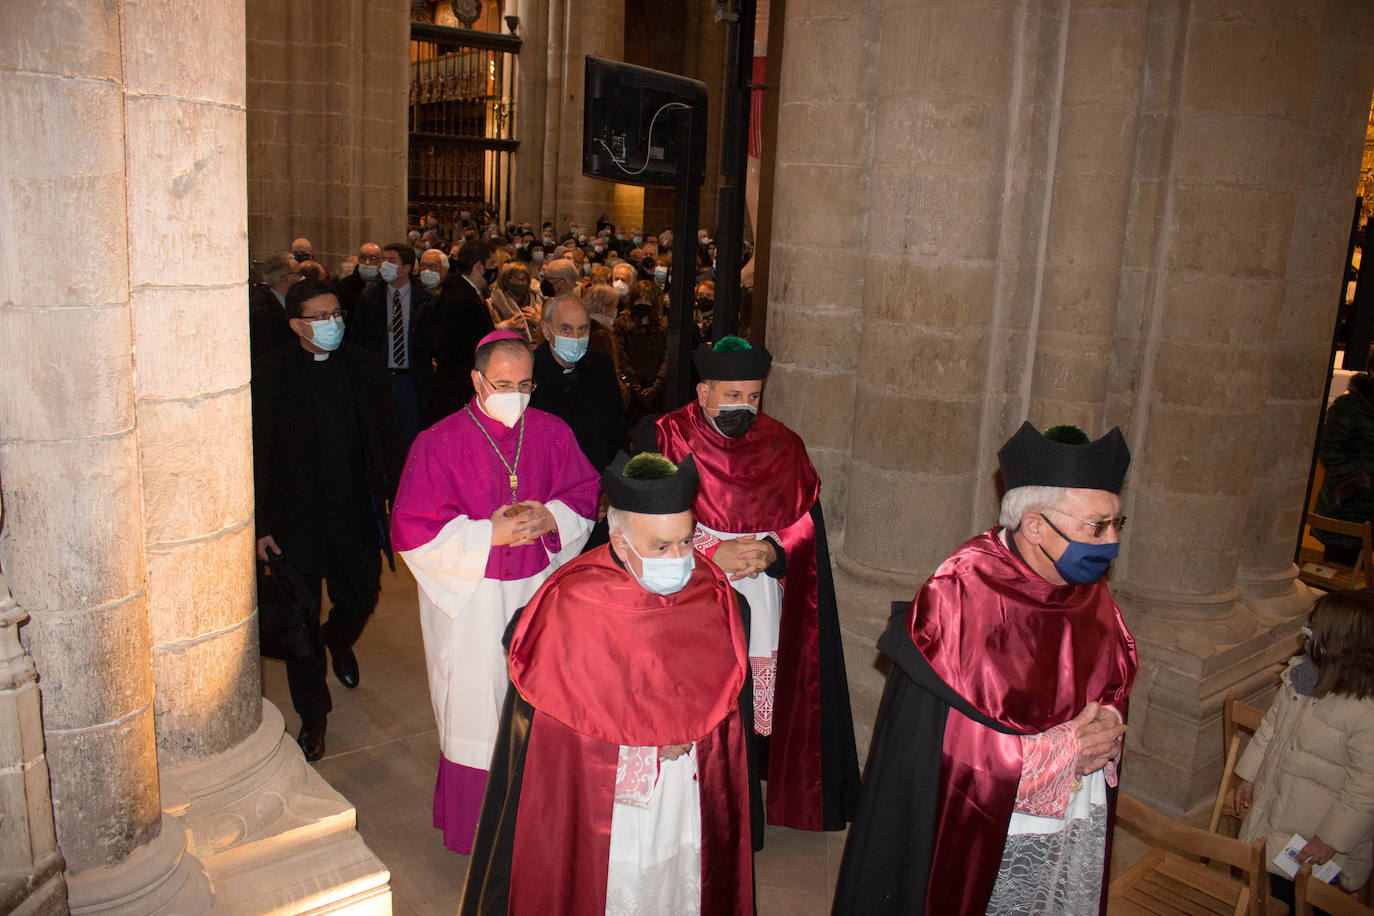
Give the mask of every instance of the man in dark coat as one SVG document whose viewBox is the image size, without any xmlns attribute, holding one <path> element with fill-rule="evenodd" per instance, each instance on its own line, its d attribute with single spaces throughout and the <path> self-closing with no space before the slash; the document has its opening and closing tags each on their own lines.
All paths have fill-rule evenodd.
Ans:
<svg viewBox="0 0 1374 916">
<path fill-rule="evenodd" d="M 434 395 L 430 406 L 429 425 L 462 408 L 474 395 L 471 377 L 478 342 L 495 329 L 483 297 L 490 283 L 488 277 L 494 273 L 491 246 L 484 241 L 473 239 L 464 242 L 457 250 L 453 269 L 447 275 L 432 308 L 433 322 L 432 352 L 434 368 Z"/>
<path fill-rule="evenodd" d="M 355 315 L 349 315 L 347 333 L 349 342 L 384 356 L 403 446 L 408 449 L 429 411 L 427 396 L 432 389 L 433 355 L 432 298 L 418 278 L 411 275 L 416 261 L 414 251 L 403 243 L 390 243 L 382 249 L 383 262 L 379 268 L 380 282 L 372 284 L 363 291 Z"/>
<path fill-rule="evenodd" d="M 543 316 L 544 340 L 535 351 L 534 378 L 537 386 L 530 405 L 558 416 L 570 426 L 584 455 L 598 472 L 604 470 L 619 451 L 626 447 L 628 431 L 613 361 L 608 355 L 589 347 L 591 322 L 587 308 L 577 296 L 564 293 L 546 304 Z"/>
<path fill-rule="evenodd" d="M 364 289 L 378 277 L 382 258 L 381 248 L 375 242 L 364 242 L 359 249 L 356 260 L 356 268 L 346 276 L 333 280 L 333 289 L 339 300 L 341 309 L 346 323 L 353 317 Z"/>
<path fill-rule="evenodd" d="M 263 282 L 252 287 L 249 300 L 250 336 L 250 354 L 254 360 L 286 344 L 295 345 L 296 336 L 289 327 L 285 309 L 286 294 L 292 285 L 303 278 L 299 264 L 290 253 L 279 253 L 268 260 L 263 269 Z"/>
<path fill-rule="evenodd" d="M 336 675 L 349 688 L 356 686 L 360 675 L 352 648 L 374 607 L 379 593 L 380 549 L 390 555 L 387 508 L 399 479 L 401 456 L 385 368 L 379 356 L 343 342 L 343 323 L 337 299 L 325 282 L 303 280 L 290 289 L 285 307 L 297 345 L 279 348 L 253 363 L 252 388 L 257 553 L 260 561 L 279 554 L 301 574 L 311 601 L 318 601 L 322 579 L 333 605 L 323 629 L 316 614 L 311 619 L 315 656 L 286 665 L 292 702 L 302 722 L 298 740 L 309 761 L 323 756 L 326 717 L 332 705 L 325 679 L 325 646 L 330 650 Z"/>
</svg>

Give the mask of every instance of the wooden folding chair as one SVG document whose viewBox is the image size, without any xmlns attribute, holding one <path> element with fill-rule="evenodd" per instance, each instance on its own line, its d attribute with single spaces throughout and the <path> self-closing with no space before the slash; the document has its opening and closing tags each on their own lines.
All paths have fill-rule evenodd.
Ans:
<svg viewBox="0 0 1374 916">
<path fill-rule="evenodd" d="M 1263 710 L 1239 700 L 1236 691 L 1231 691 L 1226 696 L 1223 709 L 1223 745 L 1226 756 L 1222 775 L 1207 831 L 1216 833 L 1223 816 L 1227 818 L 1227 830 L 1224 835 L 1237 836 L 1239 822 L 1243 819 L 1244 814 L 1235 812 L 1231 797 L 1236 783 L 1234 771 L 1242 749 L 1242 740 L 1253 736 L 1263 718 Z"/>
<path fill-rule="evenodd" d="M 1362 545 L 1354 565 L 1350 567 L 1324 560 L 1319 565 L 1336 569 L 1335 575 L 1323 575 L 1308 568 L 1312 564 L 1304 563 L 1299 576 L 1304 583 L 1327 590 L 1338 588 L 1359 589 L 1362 577 L 1369 585 L 1374 586 L 1374 561 L 1370 560 L 1374 548 L 1374 529 L 1369 521 L 1359 523 L 1340 520 L 1310 512 L 1305 520 L 1312 531 L 1321 530 L 1361 539 Z M 1348 570 L 1348 581 L 1344 580 Z"/>
<path fill-rule="evenodd" d="M 1108 914 L 1203 914 L 1264 916 L 1268 900 L 1268 883 L 1265 868 L 1265 845 L 1263 837 L 1250 844 L 1193 827 L 1159 813 L 1123 792 L 1117 796 L 1117 821 L 1131 825 L 1161 845 L 1151 849 L 1141 860 L 1110 883 L 1108 891 Z M 1202 857 L 1243 871 L 1245 880 L 1235 878 L 1225 871 L 1205 865 L 1191 857 Z"/>
<path fill-rule="evenodd" d="M 1310 863 L 1302 866 L 1296 880 L 1296 916 L 1314 916 L 1314 907 L 1319 908 L 1335 916 L 1374 916 L 1374 910 L 1362 904 L 1353 896 L 1312 876 Z"/>
</svg>

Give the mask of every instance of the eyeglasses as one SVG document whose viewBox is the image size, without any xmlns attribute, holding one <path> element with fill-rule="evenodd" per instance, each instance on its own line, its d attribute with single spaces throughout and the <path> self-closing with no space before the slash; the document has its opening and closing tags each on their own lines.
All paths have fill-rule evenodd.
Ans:
<svg viewBox="0 0 1374 916">
<path fill-rule="evenodd" d="M 532 380 L 525 380 L 513 386 L 510 382 L 503 381 L 498 384 L 493 382 L 480 370 L 478 370 L 480 375 L 495 392 L 500 393 L 510 393 L 517 392 L 525 394 L 531 394 L 537 389 L 537 384 Z"/>
<path fill-rule="evenodd" d="M 336 309 L 330 312 L 311 315 L 301 315 L 300 317 L 307 321 L 320 321 L 338 319 L 343 319 L 343 313 L 340 309 Z"/>
<path fill-rule="evenodd" d="M 1124 529 L 1127 519 L 1124 515 L 1098 521 L 1085 519 L 1079 517 L 1058 509 L 1050 509 L 1054 511 L 1091 527 L 1093 538 L 1099 538 L 1105 535 L 1109 528 L 1114 528 L 1119 533 Z"/>
</svg>

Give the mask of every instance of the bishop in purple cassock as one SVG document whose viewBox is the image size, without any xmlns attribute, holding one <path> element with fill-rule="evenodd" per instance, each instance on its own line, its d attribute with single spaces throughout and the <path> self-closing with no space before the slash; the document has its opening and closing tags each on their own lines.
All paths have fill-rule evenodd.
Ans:
<svg viewBox="0 0 1374 916">
<path fill-rule="evenodd" d="M 594 523 L 599 492 L 598 475 L 583 455 L 569 426 L 553 415 L 527 407 L 533 384 L 533 360 L 523 341 L 513 332 L 496 331 L 484 338 L 477 348 L 472 380 L 476 394 L 467 405 L 419 434 L 410 449 L 392 512 L 393 544 L 416 577 L 429 684 L 442 747 L 434 803 L 434 826 L 443 830 L 446 847 L 464 855 L 470 852 L 508 681 L 501 638 L 510 620 L 557 567 L 578 554 Z"/>
</svg>

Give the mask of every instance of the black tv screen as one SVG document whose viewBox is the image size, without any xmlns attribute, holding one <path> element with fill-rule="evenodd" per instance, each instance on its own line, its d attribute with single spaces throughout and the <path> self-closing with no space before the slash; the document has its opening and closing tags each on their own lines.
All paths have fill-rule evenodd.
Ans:
<svg viewBox="0 0 1374 916">
<path fill-rule="evenodd" d="M 684 169 L 696 171 L 690 177 L 699 183 L 703 180 L 707 97 L 705 84 L 695 79 L 590 56 L 586 56 L 583 137 L 583 170 L 586 175 L 629 184 L 648 186 L 676 185 Z M 700 157 L 693 157 L 691 149 L 682 149 L 680 129 L 683 118 L 692 118 L 693 147 L 699 147 Z"/>
</svg>

